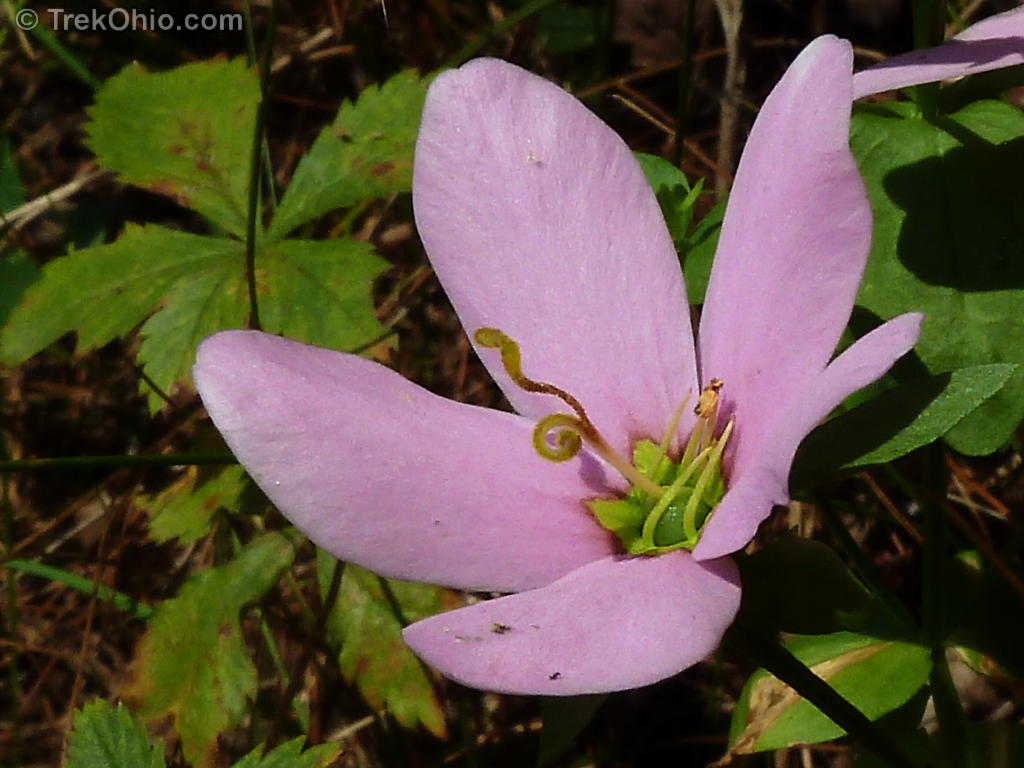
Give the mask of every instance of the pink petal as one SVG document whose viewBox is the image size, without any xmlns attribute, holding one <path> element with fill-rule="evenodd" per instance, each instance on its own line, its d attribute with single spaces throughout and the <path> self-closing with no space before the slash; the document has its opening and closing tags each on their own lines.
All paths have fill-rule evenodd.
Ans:
<svg viewBox="0 0 1024 768">
<path fill-rule="evenodd" d="M 824 369 L 848 320 L 868 254 L 872 227 L 871 212 L 863 183 L 848 146 L 852 53 L 849 43 L 827 35 L 812 42 L 793 63 L 764 104 L 747 141 L 729 201 L 699 331 L 701 379 L 721 378 L 723 411 L 737 418 L 733 442 L 735 475 L 741 474 L 748 457 L 776 422 L 778 413 Z"/>
<path fill-rule="evenodd" d="M 607 492 L 602 465 L 585 453 L 561 465 L 537 457 L 531 444 L 532 423 L 518 416 L 448 401 L 410 383 L 391 370 L 367 360 L 257 332 L 229 331 L 210 336 L 200 347 L 193 376 L 209 414 L 240 461 L 279 509 L 315 542 L 338 557 L 387 576 L 474 589 L 513 591 L 538 587 L 614 550 L 611 538 L 587 513 L 580 500 Z"/>
<path fill-rule="evenodd" d="M 552 83 L 500 60 L 480 59 L 437 77 L 428 94 L 415 155 L 413 198 L 418 229 L 431 261 L 469 336 L 481 326 L 497 327 L 521 344 L 525 375 L 557 385 L 575 395 L 615 448 L 629 450 L 628 436 L 660 437 L 684 394 L 697 386 L 687 301 L 678 261 L 658 205 L 633 156 L 620 138 L 577 100 Z M 533 418 L 567 409 L 554 397 L 526 393 L 509 381 L 494 350 L 482 349 L 479 355 L 518 412 Z"/>
<path fill-rule="evenodd" d="M 693 665 L 713 651 L 738 610 L 740 599 L 739 574 L 730 558 L 698 563 L 687 553 L 678 551 L 655 557 L 611 557 L 588 564 L 544 588 L 484 602 L 415 623 L 403 632 L 406 642 L 423 659 L 449 677 L 470 687 L 515 694 L 574 695 L 629 689 L 653 683 Z"/>
<path fill-rule="evenodd" d="M 699 560 L 716 558 L 744 547 L 774 505 L 788 502 L 788 475 L 797 446 L 810 431 L 850 394 L 881 377 L 896 360 L 912 348 L 918 337 L 923 316 L 917 313 L 908 313 L 891 320 L 860 339 L 841 354 L 820 374 L 809 381 L 798 396 L 783 404 L 771 429 L 759 443 L 753 446 L 749 460 L 740 466 L 738 459 L 727 493 L 708 521 L 693 554 Z"/>
<path fill-rule="evenodd" d="M 897 56 L 856 74 L 853 89 L 855 99 L 875 93 L 1024 64 L 1024 8 L 1018 8 L 988 18 L 970 27 L 942 45 Z"/>
</svg>

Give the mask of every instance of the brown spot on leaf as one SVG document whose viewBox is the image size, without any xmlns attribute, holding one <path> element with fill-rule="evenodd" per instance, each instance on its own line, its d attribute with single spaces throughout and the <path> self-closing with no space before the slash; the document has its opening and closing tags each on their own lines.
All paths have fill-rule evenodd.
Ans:
<svg viewBox="0 0 1024 768">
<path fill-rule="evenodd" d="M 386 162 L 379 163 L 370 168 L 369 173 L 373 176 L 378 177 L 383 176 L 394 171 L 396 164 L 392 161 L 384 161 Z"/>
<path fill-rule="evenodd" d="M 501 623 L 494 623 L 491 627 L 491 631 L 495 634 L 505 634 L 511 631 L 512 627 L 509 625 Z"/>
</svg>

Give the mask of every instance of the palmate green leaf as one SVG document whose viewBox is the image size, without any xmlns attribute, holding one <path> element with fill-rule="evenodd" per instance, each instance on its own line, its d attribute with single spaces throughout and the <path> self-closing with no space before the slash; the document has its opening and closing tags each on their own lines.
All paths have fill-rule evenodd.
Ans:
<svg viewBox="0 0 1024 768">
<path fill-rule="evenodd" d="M 905 703 L 927 682 L 930 669 L 930 649 L 916 644 L 894 641 L 880 641 L 873 637 L 844 632 L 829 635 L 794 637 L 786 644 L 786 648 L 869 718 L 875 720 Z M 839 737 L 845 732 L 814 706 L 776 678 L 762 669 L 752 675 L 745 686 L 733 717 L 728 756 L 782 748 L 797 744 L 813 744 Z"/>
<path fill-rule="evenodd" d="M 285 240 L 270 245 L 257 259 L 257 278 L 260 294 L 260 316 L 265 330 L 316 345 L 342 350 L 351 350 L 379 337 L 385 331 L 375 318 L 371 295 L 372 283 L 389 265 L 374 254 L 366 242 L 343 239 L 330 240 Z"/>
<path fill-rule="evenodd" d="M 268 754 L 263 755 L 264 747 L 258 747 L 234 764 L 231 768 L 327 768 L 341 753 L 342 747 L 340 743 L 318 745 L 303 752 L 305 737 L 298 737 L 278 746 Z"/>
<path fill-rule="evenodd" d="M 245 232 L 251 146 L 259 94 L 257 76 L 241 59 L 230 61 L 217 60 L 188 64 L 166 72 L 150 73 L 138 64 L 131 64 L 103 84 L 90 111 L 91 121 L 87 128 L 87 143 L 103 167 L 116 171 L 122 180 L 174 198 L 180 203 L 197 211 L 229 232 L 241 237 Z"/>
<path fill-rule="evenodd" d="M 0 361 L 17 365 L 71 330 L 77 331 L 79 349 L 91 349 L 129 332 L 149 315 L 178 281 L 191 276 L 217 272 L 222 264 L 237 253 L 237 244 L 227 240 L 199 236 L 155 226 L 128 225 L 123 235 L 114 243 L 74 252 L 50 262 L 43 268 L 41 277 L 26 292 L 0 335 Z"/>
<path fill-rule="evenodd" d="M 150 533 L 155 542 L 162 543 L 175 539 L 185 544 L 193 542 L 205 536 L 209 532 L 214 515 L 220 510 L 237 511 L 245 485 L 245 474 L 241 467 L 234 466 L 225 468 L 200 483 L 200 467 L 188 467 L 179 479 L 158 494 L 138 497 L 137 503 L 150 519 Z"/>
<path fill-rule="evenodd" d="M 926 320 L 915 353 L 933 374 L 979 364 L 1024 363 L 1024 187 L 1024 113 L 1003 102 L 983 101 L 931 123 L 914 117 L 912 105 L 900 104 L 861 110 L 854 115 L 851 145 L 867 184 L 875 220 L 873 248 L 857 303 L 884 320 L 912 309 L 924 312 Z M 1024 415 L 1024 366 L 1020 366 L 1003 388 L 945 435 L 951 446 L 967 454 L 985 454 L 1000 448 Z"/>
<path fill-rule="evenodd" d="M 810 487 L 840 474 L 860 467 L 892 461 L 941 437 L 1001 389 L 1015 372 L 1017 366 L 1008 363 L 974 366 L 935 376 L 907 381 L 844 414 L 837 416 L 815 429 L 802 443 L 795 458 L 791 476 L 792 487 Z"/>
<path fill-rule="evenodd" d="M 339 665 L 346 680 L 355 684 L 370 707 L 386 710 L 398 723 L 410 729 L 420 725 L 442 739 L 447 733 L 443 710 L 423 666 L 401 639 L 402 626 L 454 606 L 454 594 L 438 587 L 389 579 L 385 580 L 357 566 L 346 563 L 337 601 L 327 623 L 329 641 L 336 647 L 340 646 Z M 318 570 L 322 591 L 326 591 L 334 561 L 330 556 L 318 549 Z"/>
<path fill-rule="evenodd" d="M 115 243 L 77 251 L 49 263 L 23 295 L 0 334 L 0 361 L 16 365 L 70 331 L 77 331 L 80 350 L 88 350 L 124 335 L 144 321 L 138 358 L 150 380 L 167 393 L 180 381 L 187 380 L 200 340 L 219 330 L 244 327 L 249 312 L 248 289 L 244 274 L 244 246 L 236 240 L 195 235 L 159 227 L 130 225 Z M 381 336 L 383 330 L 373 315 L 370 284 L 387 266 L 366 243 L 348 240 L 286 241 L 266 245 L 257 256 L 257 283 L 264 330 L 313 344 L 344 350 L 356 348 Z M 155 410 L 164 405 L 160 394 L 150 391 L 150 406 Z M 27 267 L 18 272 L 29 282 L 35 274 Z"/>
<path fill-rule="evenodd" d="M 121 703 L 115 707 L 105 700 L 95 699 L 75 712 L 69 738 L 67 759 L 64 768 L 164 768 L 165 762 L 162 744 L 151 745 L 145 728 L 134 721 L 128 710 Z"/>
<path fill-rule="evenodd" d="M 357 202 L 407 191 L 411 188 L 412 156 L 428 81 L 411 69 L 393 77 L 381 86 L 371 86 L 363 91 L 355 103 L 343 102 L 333 124 L 323 130 L 308 153 L 301 159 L 277 209 L 269 228 L 269 238 L 276 239 L 283 237 L 298 226 L 331 210 L 349 206 Z"/>
<path fill-rule="evenodd" d="M 124 695 L 135 703 L 139 716 L 148 723 L 172 716 L 187 760 L 197 768 L 213 766 L 218 735 L 240 723 L 248 699 L 255 695 L 257 683 L 256 669 L 242 636 L 239 614 L 244 605 L 262 597 L 292 561 L 300 537 L 290 532 L 265 534 L 246 545 L 231 562 L 196 573 L 187 581 L 177 596 L 160 604 L 138 646 L 132 665 L 132 678 Z"/>
</svg>

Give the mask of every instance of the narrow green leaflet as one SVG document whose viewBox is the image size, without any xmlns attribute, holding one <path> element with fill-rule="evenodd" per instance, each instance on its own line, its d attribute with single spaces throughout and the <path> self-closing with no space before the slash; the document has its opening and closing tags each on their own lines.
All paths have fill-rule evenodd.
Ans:
<svg viewBox="0 0 1024 768">
<path fill-rule="evenodd" d="M 748 558 L 739 559 L 743 589 L 741 615 L 744 622 L 771 633 L 780 631 L 804 634 L 818 634 L 865 627 L 874 605 L 870 594 L 829 547 L 819 542 L 792 536 L 786 536 L 767 545 Z"/>
<path fill-rule="evenodd" d="M 200 468 L 194 466 L 188 468 L 178 480 L 155 496 L 139 496 L 137 503 L 149 517 L 151 535 L 156 542 L 162 543 L 175 539 L 184 544 L 198 540 L 209 532 L 214 515 L 220 510 L 237 511 L 245 485 L 245 474 L 241 467 L 233 466 L 220 470 L 200 483 Z"/>
<path fill-rule="evenodd" d="M 130 331 L 147 317 L 179 280 L 218 271 L 220 263 L 237 255 L 234 241 L 199 236 L 155 226 L 130 225 L 115 243 L 73 252 L 50 262 L 43 268 L 41 278 L 29 287 L 0 335 L 0 361 L 16 366 L 69 331 L 77 331 L 79 348 L 85 350 L 100 346 Z"/>
<path fill-rule="evenodd" d="M 257 684 L 256 668 L 242 636 L 239 614 L 244 605 L 262 597 L 292 561 L 300 536 L 272 532 L 252 541 L 231 562 L 194 574 L 174 598 L 161 603 L 137 647 L 126 697 L 136 703 L 140 718 L 149 723 L 172 715 L 186 759 L 197 768 L 213 766 L 218 735 L 240 723 L 248 699 L 255 695 Z"/>
<path fill-rule="evenodd" d="M 69 737 L 67 758 L 64 768 L 164 768 L 165 762 L 162 744 L 151 745 L 145 728 L 133 720 L 128 710 L 121 703 L 115 707 L 105 700 L 95 699 L 74 713 L 72 728 Z"/>
<path fill-rule="evenodd" d="M 371 295 L 372 283 L 389 265 L 375 254 L 368 243 L 345 239 L 330 240 L 284 240 L 271 245 L 257 258 L 257 280 L 261 290 L 260 315 L 265 330 L 309 343 L 341 350 L 351 350 L 380 337 L 384 330 L 375 318 Z"/>
<path fill-rule="evenodd" d="M 787 649 L 873 721 L 904 704 L 927 682 L 930 669 L 929 649 L 915 644 L 895 641 L 881 641 L 872 637 L 845 632 L 826 635 L 794 637 L 787 644 Z M 757 670 L 748 681 L 733 717 L 730 735 L 729 756 L 782 748 L 797 744 L 813 744 L 839 737 L 845 732 L 810 703 L 765 670 Z"/>
<path fill-rule="evenodd" d="M 407 191 L 411 188 L 412 156 L 428 81 L 411 69 L 393 77 L 381 86 L 372 86 L 363 91 L 355 103 L 343 102 L 333 124 L 323 130 L 311 149 L 301 160 L 282 198 L 269 228 L 270 239 L 281 238 L 300 225 L 334 209 L 345 207 L 364 200 Z"/>
<path fill-rule="evenodd" d="M 279 746 L 267 754 L 263 756 L 263 746 L 258 747 L 233 765 L 232 768 L 328 768 L 341 752 L 342 744 L 323 744 L 303 751 L 305 737 L 297 737 Z"/>
<path fill-rule="evenodd" d="M 857 303 L 884 320 L 912 309 L 926 313 L 922 334 L 914 352 L 933 374 L 979 364 L 1024 362 L 1024 190 L 1024 112 L 1003 102 L 981 101 L 931 123 L 913 117 L 913 106 L 904 104 L 860 110 L 853 117 L 851 145 L 866 181 L 875 219 L 873 249 Z M 945 438 L 957 451 L 980 455 L 997 450 L 1024 417 L 1024 366 L 1020 366 L 1003 388 L 953 428 Z"/>
<path fill-rule="evenodd" d="M 339 665 L 346 679 L 356 685 L 369 705 L 376 709 L 385 709 L 398 722 L 409 729 L 420 725 L 442 739 L 446 733 L 446 725 L 442 708 L 424 668 L 401 639 L 403 625 L 453 607 L 454 595 L 438 587 L 381 578 L 354 565 L 346 564 L 337 601 L 328 621 L 328 637 L 334 646 L 340 646 Z M 318 549 L 318 566 L 322 590 L 326 590 L 334 560 Z"/>
<path fill-rule="evenodd" d="M 974 366 L 935 376 L 905 382 L 844 414 L 835 417 L 813 431 L 802 443 L 797 453 L 791 475 L 793 487 L 812 487 L 845 471 L 894 460 L 941 437 L 1001 389 L 1016 371 L 1017 366 L 1009 364 L 992 364 Z"/>
<path fill-rule="evenodd" d="M 258 80 L 242 59 L 231 61 L 217 60 L 188 64 L 166 72 L 150 73 L 133 63 L 103 84 L 90 111 L 87 141 L 101 165 L 117 172 L 122 180 L 171 197 L 209 218 L 229 232 L 242 237 L 246 228 L 248 177 L 255 116 L 259 97 Z"/>
</svg>

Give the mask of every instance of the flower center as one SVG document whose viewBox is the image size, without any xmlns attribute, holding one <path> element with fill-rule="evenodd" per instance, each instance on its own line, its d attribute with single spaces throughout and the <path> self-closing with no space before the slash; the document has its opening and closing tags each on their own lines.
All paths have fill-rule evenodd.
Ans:
<svg viewBox="0 0 1024 768">
<path fill-rule="evenodd" d="M 733 420 L 716 436 L 719 394 L 724 382 L 714 378 L 703 390 L 694 409 L 697 422 L 680 457 L 676 461 L 668 454 L 681 415 L 689 399 L 689 393 L 674 414 L 660 443 L 640 439 L 634 446 L 632 462 L 616 452 L 593 425 L 581 403 L 569 393 L 553 385 L 527 378 L 522 372 L 519 344 L 495 328 L 480 328 L 474 334 L 475 341 L 482 347 L 498 349 L 506 372 L 515 384 L 526 391 L 552 395 L 562 400 L 574 413 L 553 413 L 538 421 L 533 433 L 534 448 L 541 457 L 553 461 L 566 461 L 578 454 L 584 443 L 619 472 L 630 484 L 629 490 L 618 499 L 598 498 L 584 500 L 597 522 L 617 536 L 627 553 L 652 555 L 680 548 L 691 549 L 696 546 L 702 527 L 725 493 L 726 484 L 722 469 L 722 457 L 733 428 Z"/>
</svg>

